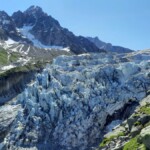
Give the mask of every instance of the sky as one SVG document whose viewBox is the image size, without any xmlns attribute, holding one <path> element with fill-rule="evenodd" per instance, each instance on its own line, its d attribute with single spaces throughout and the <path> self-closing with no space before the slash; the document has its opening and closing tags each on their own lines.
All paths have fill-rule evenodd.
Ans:
<svg viewBox="0 0 150 150">
<path fill-rule="evenodd" d="M 135 50 L 146 49 L 150 48 L 150 0 L 0 0 L 0 10 L 5 10 L 10 16 L 14 12 L 18 10 L 25 11 L 29 6 L 33 5 L 40 6 L 45 12 L 53 17 L 58 20 L 63 27 L 67 28 L 75 34 L 77 35 L 90 36 L 94 37 L 97 36 L 103 41 L 112 43 L 113 45 L 117 45 L 126 47 Z"/>
</svg>

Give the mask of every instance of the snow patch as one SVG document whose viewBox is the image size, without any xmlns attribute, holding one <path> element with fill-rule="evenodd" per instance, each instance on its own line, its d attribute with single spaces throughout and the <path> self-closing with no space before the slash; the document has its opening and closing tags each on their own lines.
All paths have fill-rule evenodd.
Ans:
<svg viewBox="0 0 150 150">
<path fill-rule="evenodd" d="M 3 20 L 3 24 L 9 24 L 11 22 L 8 20 Z"/>
<path fill-rule="evenodd" d="M 70 52 L 70 48 L 68 47 L 61 49 L 68 52 Z"/>
<path fill-rule="evenodd" d="M 7 65 L 9 66 L 5 66 L 1 68 L 3 71 L 11 69 L 17 66 L 11 65 Z"/>
<path fill-rule="evenodd" d="M 13 47 L 13 46 L 18 44 L 19 43 L 10 38 L 7 39 L 9 40 L 3 41 L 5 40 L 0 40 L 0 46 L 4 48 L 5 49 L 9 49 L 9 48 Z M 16 49 L 15 49 L 11 51 L 16 51 Z"/>
<path fill-rule="evenodd" d="M 4 42 L 8 45 L 10 45 L 18 43 L 10 38 L 9 37 L 7 41 Z"/>
<path fill-rule="evenodd" d="M 10 21 L 3 18 L 4 19 L 0 19 L 0 21 L 3 25 L 8 24 L 10 24 Z"/>
<path fill-rule="evenodd" d="M 25 65 L 32 59 L 30 57 L 25 57 L 27 58 L 18 58 L 20 59 L 16 62 L 21 63 L 23 64 L 21 65 Z"/>
</svg>

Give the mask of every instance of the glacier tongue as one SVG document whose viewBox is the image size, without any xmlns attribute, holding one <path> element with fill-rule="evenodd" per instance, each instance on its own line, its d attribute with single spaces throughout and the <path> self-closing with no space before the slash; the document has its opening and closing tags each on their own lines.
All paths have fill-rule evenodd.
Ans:
<svg viewBox="0 0 150 150">
<path fill-rule="evenodd" d="M 121 108 L 130 100 L 140 100 L 145 96 L 148 89 L 150 89 L 150 62 L 146 60 L 146 61 L 139 60 L 138 63 L 131 60 L 128 62 L 124 62 L 115 55 L 107 54 L 87 54 L 76 56 L 58 56 L 53 62 L 53 64 L 46 67 L 41 74 L 37 74 L 36 81 L 25 90 L 18 98 L 18 103 L 22 105 L 22 111 L 19 112 L 17 117 L 10 132 L 5 139 L 4 144 L 10 147 L 29 147 L 49 145 L 49 149 L 62 149 L 78 149 L 83 150 L 95 143 L 97 139 L 101 138 L 103 129 L 108 115 L 112 115 L 115 111 Z"/>
</svg>

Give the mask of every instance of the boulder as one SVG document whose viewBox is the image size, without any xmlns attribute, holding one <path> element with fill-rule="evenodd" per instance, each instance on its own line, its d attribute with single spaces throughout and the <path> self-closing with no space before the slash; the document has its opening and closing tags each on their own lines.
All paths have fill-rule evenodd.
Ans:
<svg viewBox="0 0 150 150">
<path fill-rule="evenodd" d="M 149 148 L 150 148 L 150 126 L 145 127 L 147 128 L 142 129 L 142 131 L 141 132 L 138 140 L 145 144 L 146 147 Z"/>
</svg>

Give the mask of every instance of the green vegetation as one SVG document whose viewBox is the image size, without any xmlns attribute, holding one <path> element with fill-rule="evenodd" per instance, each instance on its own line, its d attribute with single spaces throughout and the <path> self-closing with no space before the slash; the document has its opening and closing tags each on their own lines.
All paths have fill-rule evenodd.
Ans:
<svg viewBox="0 0 150 150">
<path fill-rule="evenodd" d="M 136 149 L 140 148 L 140 150 L 146 150 L 146 149 L 145 145 L 138 143 L 137 139 L 139 138 L 137 136 L 133 138 L 127 143 L 126 143 L 123 149 L 124 150 L 138 150 Z"/>
<path fill-rule="evenodd" d="M 148 104 L 146 105 L 141 107 L 139 111 L 141 112 L 139 113 L 144 113 L 145 114 L 150 115 L 150 105 Z"/>
<path fill-rule="evenodd" d="M 139 121 L 137 121 L 133 124 L 136 126 L 142 125 L 141 124 L 141 122 Z"/>
<path fill-rule="evenodd" d="M 33 64 L 29 63 L 23 66 L 16 67 L 6 71 L 0 74 L 0 77 L 6 77 L 11 74 L 23 72 L 25 73 L 26 72 L 35 71 L 40 69 L 44 67 L 42 66 L 46 65 L 40 62 L 35 63 L 37 64 Z"/>
<path fill-rule="evenodd" d="M 37 62 L 33 61 L 33 63 L 29 63 L 23 66 L 16 67 L 8 70 L 4 72 L 0 73 L 0 77 L 5 77 L 11 74 L 19 72 L 26 72 L 35 71 L 40 69 L 44 67 L 43 66 L 47 63 L 46 62 L 36 61 Z M 16 52 L 12 52 L 9 54 L 5 49 L 1 48 L 0 49 L 0 66 L 6 66 L 12 63 L 17 62 L 17 61 L 21 56 L 20 54 Z"/>
<path fill-rule="evenodd" d="M 132 117 L 138 117 L 142 114 L 138 113 L 136 113 L 132 115 L 134 116 Z"/>
<path fill-rule="evenodd" d="M 0 65 L 7 65 L 8 63 L 7 59 L 8 55 L 6 51 L 4 49 L 0 49 Z"/>
<path fill-rule="evenodd" d="M 103 147 L 110 143 L 112 139 L 113 140 L 115 138 L 117 138 L 121 136 L 122 136 L 126 135 L 122 132 L 118 133 L 117 135 L 113 135 L 108 138 L 104 138 L 102 142 L 100 143 L 99 147 Z"/>
<path fill-rule="evenodd" d="M 20 55 L 19 53 L 14 52 L 10 54 L 9 62 L 10 61 L 11 62 L 15 62 L 19 59 Z"/>
<path fill-rule="evenodd" d="M 15 62 L 19 59 L 20 55 L 19 53 L 14 52 L 10 53 L 10 57 L 8 61 L 8 54 L 6 50 L 1 48 L 0 49 L 0 65 L 3 65 L 1 66 L 5 65 L 9 65 L 11 63 Z"/>
</svg>

